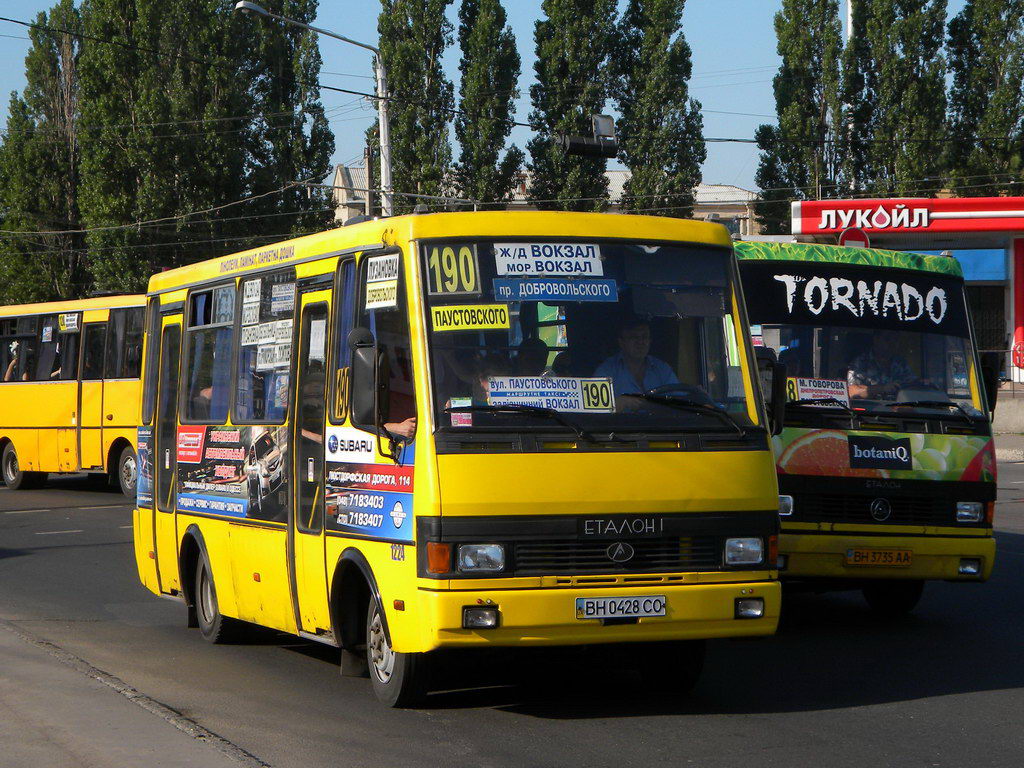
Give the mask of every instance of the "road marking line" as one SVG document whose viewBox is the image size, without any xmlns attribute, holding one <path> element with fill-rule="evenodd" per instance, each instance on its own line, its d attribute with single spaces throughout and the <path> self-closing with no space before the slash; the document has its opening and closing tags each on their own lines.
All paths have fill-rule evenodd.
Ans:
<svg viewBox="0 0 1024 768">
<path fill-rule="evenodd" d="M 72 529 L 74 530 L 51 531 L 35 532 L 36 535 L 66 534 L 83 532 L 83 529 Z"/>
<path fill-rule="evenodd" d="M 129 529 L 133 527 L 132 525 L 122 525 L 124 526 L 119 526 L 119 528 L 124 529 Z"/>
<path fill-rule="evenodd" d="M 5 514 L 19 514 L 50 511 L 46 509 L 27 509 L 25 510 L 13 510 L 5 511 Z"/>
</svg>

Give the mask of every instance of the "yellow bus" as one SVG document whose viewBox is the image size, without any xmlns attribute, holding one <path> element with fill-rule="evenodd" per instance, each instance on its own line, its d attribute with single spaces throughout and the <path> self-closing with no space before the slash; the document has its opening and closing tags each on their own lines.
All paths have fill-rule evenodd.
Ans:
<svg viewBox="0 0 1024 768">
<path fill-rule="evenodd" d="M 774 468 L 728 232 L 719 225 L 652 217 L 546 212 L 416 214 L 366 222 L 157 274 L 150 280 L 134 538 L 140 579 L 153 593 L 180 598 L 205 638 L 218 643 L 248 621 L 340 647 L 342 674 L 369 675 L 378 698 L 390 705 L 410 705 L 425 695 L 435 648 L 631 644 L 651 681 L 683 691 L 697 679 L 706 638 L 769 635 L 776 629 L 781 596 L 774 572 L 778 498 Z"/>
<path fill-rule="evenodd" d="M 145 297 L 141 295 L 119 295 L 75 300 L 0 307 L 0 464 L 5 485 L 12 489 L 33 487 L 43 483 L 49 473 L 93 472 L 132 499 L 136 496 L 137 466 L 135 444 L 141 387 L 140 377 Z"/>
<path fill-rule="evenodd" d="M 816 244 L 747 242 L 736 245 L 755 345 L 777 353 L 786 370 L 785 428 L 774 439 L 781 494 L 780 574 L 784 580 L 814 588 L 860 589 L 875 612 L 892 617 L 914 609 L 928 579 L 978 584 L 990 577 L 996 552 L 992 526 L 996 489 L 996 464 L 990 417 L 997 391 L 997 368 L 983 365 L 976 350 L 960 265 L 950 257 Z"/>
</svg>

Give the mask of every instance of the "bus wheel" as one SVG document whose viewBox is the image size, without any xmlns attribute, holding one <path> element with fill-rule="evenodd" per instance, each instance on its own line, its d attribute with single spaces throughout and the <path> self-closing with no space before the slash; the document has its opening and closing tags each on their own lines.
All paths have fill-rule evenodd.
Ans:
<svg viewBox="0 0 1024 768">
<path fill-rule="evenodd" d="M 38 486 L 45 480 L 46 473 L 21 471 L 19 461 L 13 443 L 9 443 L 5 446 L 1 459 L 3 480 L 8 488 L 12 490 L 26 489 Z"/>
<path fill-rule="evenodd" d="M 203 553 L 198 561 L 195 579 L 195 596 L 196 614 L 200 630 L 204 638 L 211 643 L 219 644 L 231 642 L 237 638 L 240 624 L 237 620 L 224 616 L 220 613 L 211 570 Z"/>
<path fill-rule="evenodd" d="M 429 673 L 426 653 L 396 653 L 388 642 L 377 601 L 371 597 L 366 624 L 366 649 L 369 674 L 374 692 L 380 701 L 390 707 L 405 707 L 414 706 L 423 700 L 427 692 Z"/>
<path fill-rule="evenodd" d="M 689 693 L 697 683 L 703 670 L 706 652 L 706 640 L 688 640 L 684 641 L 642 644 L 643 650 L 637 655 L 645 688 L 667 695 L 683 695 Z"/>
<path fill-rule="evenodd" d="M 904 616 L 910 613 L 918 603 L 922 595 L 924 584 L 923 580 L 881 580 L 863 585 L 863 591 L 864 597 L 873 611 L 886 618 L 896 618 Z"/>
<path fill-rule="evenodd" d="M 116 466 L 116 481 L 113 486 L 118 489 L 128 498 L 134 500 L 136 496 L 137 474 L 137 460 L 135 452 L 130 446 L 125 446 L 122 450 Z"/>
</svg>

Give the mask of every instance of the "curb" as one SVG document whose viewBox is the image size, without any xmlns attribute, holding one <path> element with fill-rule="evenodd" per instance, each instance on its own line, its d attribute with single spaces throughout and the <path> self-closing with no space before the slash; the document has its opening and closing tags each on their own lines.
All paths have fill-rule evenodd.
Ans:
<svg viewBox="0 0 1024 768">
<path fill-rule="evenodd" d="M 141 693 L 115 676 L 101 670 L 61 647 L 38 637 L 9 621 L 0 619 L 0 626 L 18 637 L 25 642 L 47 652 L 59 661 L 86 676 L 94 679 L 112 689 L 143 709 L 157 716 L 191 737 L 209 745 L 248 768 L 272 768 L 269 764 L 169 707 Z"/>
<path fill-rule="evenodd" d="M 1024 461 L 1024 448 L 1002 448 L 996 447 L 995 451 L 997 461 L 1004 462 L 1019 462 Z"/>
</svg>

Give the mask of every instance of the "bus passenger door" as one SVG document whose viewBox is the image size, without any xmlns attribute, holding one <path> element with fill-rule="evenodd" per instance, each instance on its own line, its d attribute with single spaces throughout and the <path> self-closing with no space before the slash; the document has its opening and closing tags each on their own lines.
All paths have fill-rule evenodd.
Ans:
<svg viewBox="0 0 1024 768">
<path fill-rule="evenodd" d="M 327 330 L 328 326 L 330 291 L 320 291 L 300 294 L 299 358 L 297 363 L 296 400 L 293 422 L 295 497 L 289 527 L 289 570 L 297 625 L 300 630 L 310 633 L 330 629 L 324 535 L 324 444 L 326 405 Z"/>
<path fill-rule="evenodd" d="M 102 436 L 103 398 L 103 374 L 107 323 L 84 323 L 83 330 L 80 375 L 79 407 L 77 417 L 79 456 L 79 461 L 81 469 L 96 468 L 103 468 L 105 463 L 103 452 Z"/>
<path fill-rule="evenodd" d="M 154 525 L 158 574 L 161 591 L 167 593 L 180 587 L 177 557 L 176 508 L 176 464 L 179 366 L 181 334 L 181 316 L 164 319 L 158 352 L 152 359 L 159 360 L 159 373 L 154 434 L 154 446 L 151 456 L 153 466 L 155 519 Z"/>
</svg>

